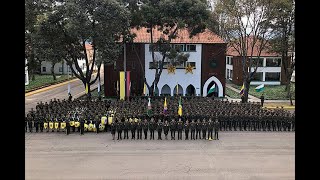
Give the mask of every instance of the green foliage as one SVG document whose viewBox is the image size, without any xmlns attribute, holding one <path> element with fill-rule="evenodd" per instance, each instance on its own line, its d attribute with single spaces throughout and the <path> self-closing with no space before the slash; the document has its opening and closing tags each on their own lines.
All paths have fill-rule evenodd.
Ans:
<svg viewBox="0 0 320 180">
<path fill-rule="evenodd" d="M 57 80 L 55 81 L 54 81 L 52 76 L 50 75 L 34 75 L 36 76 L 34 81 L 33 82 L 30 78 L 29 83 L 30 84 L 25 86 L 25 91 L 26 91 L 36 88 L 40 87 L 54 83 L 57 83 L 68 79 L 68 75 L 65 75 L 57 76 Z"/>
<path fill-rule="evenodd" d="M 226 92 L 225 94 L 229 97 L 235 99 L 240 99 L 241 97 L 239 93 L 234 91 L 231 89 L 227 87 L 225 88 Z"/>
<path fill-rule="evenodd" d="M 256 92 L 255 89 L 258 86 L 255 86 L 251 85 L 250 87 L 249 94 L 258 98 L 260 98 L 263 92 L 266 100 L 289 100 L 289 99 L 285 90 L 285 85 L 265 85 L 264 91 L 260 92 Z M 295 99 L 295 85 L 293 84 L 291 85 L 292 99 Z M 232 86 L 240 91 L 241 87 L 234 84 L 232 84 Z"/>
<path fill-rule="evenodd" d="M 100 68 L 102 63 L 113 63 L 118 57 L 122 49 L 121 45 L 118 43 L 122 36 L 128 32 L 129 25 L 130 13 L 120 3 L 115 0 L 61 0 L 60 3 L 55 5 L 47 16 L 40 24 L 40 34 L 43 42 L 48 48 L 45 53 L 59 56 L 66 60 L 68 65 L 75 64 L 75 68 L 71 67 L 72 72 L 82 81 L 84 85 L 88 82 L 90 86 L 98 79 L 96 78 L 91 81 L 91 75 L 93 71 L 93 66 L 98 65 L 98 74 L 100 74 Z M 92 59 L 87 55 L 86 46 L 88 44 L 92 45 L 93 51 L 92 62 L 88 62 Z M 78 59 L 86 59 L 86 68 L 83 73 L 78 63 Z"/>
</svg>

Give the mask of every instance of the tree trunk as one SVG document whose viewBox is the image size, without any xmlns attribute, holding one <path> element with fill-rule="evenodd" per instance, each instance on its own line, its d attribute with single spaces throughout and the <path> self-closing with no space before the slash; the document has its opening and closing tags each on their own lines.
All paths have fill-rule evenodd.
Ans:
<svg viewBox="0 0 320 180">
<path fill-rule="evenodd" d="M 290 105 L 293 106 L 292 97 L 291 88 L 291 84 L 289 81 L 288 86 L 288 96 L 290 101 Z"/>
<path fill-rule="evenodd" d="M 56 76 L 54 72 L 54 69 L 55 63 L 52 63 L 51 70 L 51 72 L 53 76 L 53 80 L 56 81 Z"/>
<path fill-rule="evenodd" d="M 29 71 L 31 72 L 32 81 L 35 81 L 35 75 L 33 70 Z"/>
<path fill-rule="evenodd" d="M 88 84 L 88 90 L 87 97 L 90 97 L 91 99 L 91 95 L 90 86 L 91 88 L 90 83 L 84 83 L 85 90 L 86 92 L 86 84 Z"/>
<path fill-rule="evenodd" d="M 249 81 L 246 77 L 244 84 L 244 98 L 245 96 L 244 100 L 246 104 L 248 102 L 248 98 L 250 87 L 250 79 Z"/>
</svg>

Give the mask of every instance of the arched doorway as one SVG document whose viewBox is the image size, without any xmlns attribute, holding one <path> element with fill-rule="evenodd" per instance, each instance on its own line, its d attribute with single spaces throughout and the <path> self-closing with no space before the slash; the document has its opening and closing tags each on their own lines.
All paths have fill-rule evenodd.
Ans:
<svg viewBox="0 0 320 180">
<path fill-rule="evenodd" d="M 171 88 L 166 84 L 162 87 L 161 91 L 161 95 L 165 95 L 165 96 L 169 95 L 170 97 L 171 93 Z"/>
<path fill-rule="evenodd" d="M 186 89 L 186 95 L 189 96 L 195 96 L 195 87 L 194 86 L 190 84 Z"/>
<path fill-rule="evenodd" d="M 218 89 L 217 84 L 213 81 L 211 82 L 210 82 L 207 88 L 207 97 L 213 97 L 211 96 L 218 97 Z M 215 86 L 215 91 L 214 89 L 213 93 L 208 94 L 208 93 L 210 89 L 214 84 Z"/>
<path fill-rule="evenodd" d="M 183 94 L 183 89 L 181 85 L 179 83 L 178 86 L 178 95 L 182 96 Z M 173 95 L 176 95 L 177 93 L 177 86 L 176 84 L 173 91 Z"/>
<path fill-rule="evenodd" d="M 209 86 L 212 82 L 216 84 L 217 93 L 217 97 L 223 97 L 223 88 L 222 84 L 219 79 L 218 79 L 214 76 L 213 76 L 209 78 L 205 83 L 202 89 L 203 93 L 202 96 L 205 97 L 207 96 L 208 90 L 212 87 L 210 86 Z"/>
</svg>

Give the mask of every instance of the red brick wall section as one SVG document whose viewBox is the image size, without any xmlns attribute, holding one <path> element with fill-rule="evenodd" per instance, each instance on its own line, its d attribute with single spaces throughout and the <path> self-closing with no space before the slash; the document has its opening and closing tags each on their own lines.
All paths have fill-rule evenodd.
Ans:
<svg viewBox="0 0 320 180">
<path fill-rule="evenodd" d="M 202 44 L 202 61 L 201 88 L 201 95 L 203 91 L 203 87 L 205 83 L 210 77 L 214 76 L 219 79 L 222 84 L 223 88 L 223 95 L 225 95 L 225 74 L 226 60 L 225 62 L 226 56 L 226 44 Z M 212 59 L 215 59 L 217 63 L 217 67 L 213 68 L 210 65 L 210 61 L 212 61 Z"/>
<path fill-rule="evenodd" d="M 233 73 L 232 82 L 237 85 L 242 85 L 243 81 L 242 63 L 242 61 L 241 57 L 237 56 L 235 56 L 232 58 L 233 64 Z"/>
<path fill-rule="evenodd" d="M 144 44 L 140 44 L 128 45 L 127 43 L 126 50 L 127 48 L 126 56 L 127 54 L 126 69 L 128 71 L 130 71 L 131 86 L 132 92 L 131 90 L 131 94 L 141 95 L 143 93 L 144 77 L 144 66 L 145 62 L 144 55 Z M 122 53 L 118 59 L 117 58 L 116 65 L 116 70 L 114 70 L 114 65 L 105 65 L 105 75 L 104 79 L 105 81 L 104 87 L 105 85 L 105 96 L 116 96 L 116 84 L 118 80 L 119 82 L 119 72 L 125 70 L 123 69 L 124 65 L 124 61 Z M 134 47 L 136 49 L 136 53 L 134 49 Z M 140 63 L 139 61 L 140 58 Z"/>
</svg>

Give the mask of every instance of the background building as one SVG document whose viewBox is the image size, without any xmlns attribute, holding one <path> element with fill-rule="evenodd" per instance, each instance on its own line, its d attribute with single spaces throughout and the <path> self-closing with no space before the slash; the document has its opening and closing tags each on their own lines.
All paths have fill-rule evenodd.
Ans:
<svg viewBox="0 0 320 180">
<path fill-rule="evenodd" d="M 280 54 L 268 52 L 267 50 L 263 50 L 260 55 L 259 60 L 258 59 L 258 51 L 254 48 L 252 59 L 255 61 L 259 61 L 257 70 L 250 84 L 253 85 L 258 85 L 262 84 L 269 85 L 279 85 L 285 82 L 285 76 L 281 61 L 282 61 Z M 228 47 L 226 55 L 226 71 L 225 78 L 231 80 L 235 84 L 242 85 L 243 81 L 243 57 L 238 55 L 240 54 L 232 47 Z M 251 72 L 253 72 L 255 66 L 252 66 Z M 251 55 L 251 50 L 247 53 Z"/>
<path fill-rule="evenodd" d="M 174 73 L 169 73 L 168 68 L 169 63 L 166 59 L 164 66 L 156 91 L 160 95 L 172 95 L 176 94 L 176 88 L 178 84 L 178 93 L 182 95 L 187 95 L 206 96 L 209 89 L 213 84 L 216 84 L 216 89 L 215 96 L 223 97 L 225 93 L 225 60 L 226 44 L 222 39 L 212 32 L 208 30 L 195 36 L 190 39 L 188 31 L 184 29 L 178 31 L 178 37 L 172 40 L 171 44 L 185 53 L 189 53 L 190 56 L 187 62 L 181 65 L 177 66 Z M 144 76 L 150 86 L 155 76 L 155 71 L 150 49 L 150 35 L 145 27 L 140 29 L 131 29 L 137 35 L 132 44 L 127 44 L 126 53 L 127 57 L 126 66 L 126 70 L 130 71 L 131 87 L 131 95 L 143 95 Z M 105 65 L 104 78 L 105 96 L 117 96 L 117 86 L 119 79 L 119 72 L 124 70 L 123 64 L 124 66 L 123 53 L 114 64 Z M 154 43 L 161 37 L 161 33 L 154 28 Z M 155 52 L 155 58 L 159 60 L 163 57 L 159 52 Z M 186 67 L 189 65 L 193 67 L 192 73 L 186 71 Z"/>
</svg>

